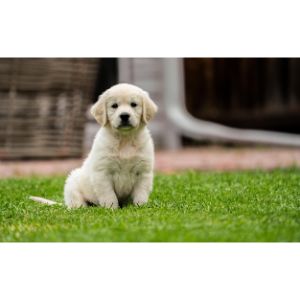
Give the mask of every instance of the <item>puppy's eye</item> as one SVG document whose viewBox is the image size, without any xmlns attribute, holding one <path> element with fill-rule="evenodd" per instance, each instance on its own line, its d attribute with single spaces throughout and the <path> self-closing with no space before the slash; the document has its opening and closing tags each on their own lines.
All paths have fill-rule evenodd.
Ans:
<svg viewBox="0 0 300 300">
<path fill-rule="evenodd" d="M 115 109 L 118 108 L 118 104 L 116 103 L 114 103 L 114 105 L 113 103 L 111 107 Z"/>
<path fill-rule="evenodd" d="M 134 102 L 132 102 L 131 105 L 131 107 L 136 107 L 138 105 Z"/>
</svg>

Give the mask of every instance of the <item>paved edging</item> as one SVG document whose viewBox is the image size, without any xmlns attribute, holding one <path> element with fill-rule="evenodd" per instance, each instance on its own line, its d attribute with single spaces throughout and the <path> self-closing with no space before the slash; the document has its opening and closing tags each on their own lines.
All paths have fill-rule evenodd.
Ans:
<svg viewBox="0 0 300 300">
<path fill-rule="evenodd" d="M 242 170 L 263 169 L 268 170 L 276 168 L 296 166 L 300 167 L 300 149 L 290 148 L 232 148 L 210 147 L 204 147 L 200 148 L 192 148 L 176 151 L 157 151 L 156 156 L 155 171 L 168 173 L 190 169 L 203 170 Z M 69 159 L 65 160 L 49 160 L 27 161 L 0 161 L 0 178 L 16 177 L 23 176 L 47 176 L 60 174 L 64 175 L 68 174 L 71 170 L 81 165 L 83 159 Z"/>
</svg>

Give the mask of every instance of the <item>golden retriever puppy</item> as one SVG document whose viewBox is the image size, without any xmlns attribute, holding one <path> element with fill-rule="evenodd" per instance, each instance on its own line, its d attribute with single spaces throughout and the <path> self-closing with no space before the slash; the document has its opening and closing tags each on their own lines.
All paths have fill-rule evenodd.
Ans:
<svg viewBox="0 0 300 300">
<path fill-rule="evenodd" d="M 132 201 L 134 205 L 143 205 L 148 201 L 148 197 L 152 189 L 153 178 L 154 148 L 151 136 L 146 126 L 156 113 L 157 107 L 146 92 L 134 85 L 122 83 L 114 86 L 105 91 L 91 109 L 92 114 L 101 127 L 94 140 L 92 148 L 86 159 L 81 167 L 72 171 L 66 181 L 64 189 L 64 200 L 66 205 L 71 208 L 75 208 L 85 206 L 89 203 L 109 208 L 118 208 L 123 202 Z"/>
</svg>

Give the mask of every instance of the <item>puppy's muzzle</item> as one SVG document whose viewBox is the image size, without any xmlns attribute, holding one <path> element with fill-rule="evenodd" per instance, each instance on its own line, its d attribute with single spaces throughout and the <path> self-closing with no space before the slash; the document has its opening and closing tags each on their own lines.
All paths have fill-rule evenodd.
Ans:
<svg viewBox="0 0 300 300">
<path fill-rule="evenodd" d="M 122 113 L 121 115 L 120 113 L 121 124 L 120 122 L 120 127 L 123 127 L 132 126 L 130 122 L 130 115 L 127 113 Z"/>
</svg>

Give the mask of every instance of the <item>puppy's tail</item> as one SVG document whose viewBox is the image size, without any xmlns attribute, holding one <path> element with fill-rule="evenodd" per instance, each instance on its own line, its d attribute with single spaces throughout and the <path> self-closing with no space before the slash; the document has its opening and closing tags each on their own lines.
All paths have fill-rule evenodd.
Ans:
<svg viewBox="0 0 300 300">
<path fill-rule="evenodd" d="M 33 201 L 48 205 L 62 205 L 62 204 L 52 200 L 46 199 L 41 197 L 33 196 L 29 196 L 29 199 L 33 200 Z"/>
</svg>

